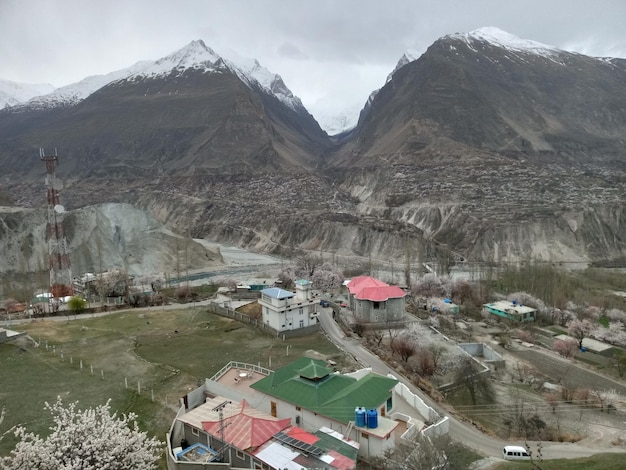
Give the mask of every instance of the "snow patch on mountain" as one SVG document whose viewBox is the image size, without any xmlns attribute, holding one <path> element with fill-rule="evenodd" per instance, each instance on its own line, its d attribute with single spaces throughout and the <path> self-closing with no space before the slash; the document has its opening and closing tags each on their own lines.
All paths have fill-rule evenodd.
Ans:
<svg viewBox="0 0 626 470">
<path fill-rule="evenodd" d="M 564 52 L 558 48 L 535 41 L 521 38 L 495 27 L 483 27 L 467 33 L 458 33 L 447 36 L 447 37 L 460 40 L 466 43 L 470 49 L 475 50 L 476 42 L 486 42 L 495 46 L 506 49 L 513 52 L 519 52 L 530 53 L 544 57 L 553 60 L 555 56 Z"/>
<path fill-rule="evenodd" d="M 54 86 L 50 84 L 33 84 L 21 83 L 5 80 L 0 80 L 0 109 L 1 109 L 7 106 L 14 106 L 26 101 L 36 96 L 47 94 L 54 90 Z"/>
<path fill-rule="evenodd" d="M 243 57 L 231 50 L 222 51 L 230 68 L 238 75 L 241 80 L 251 86 L 255 83 L 261 86 L 267 92 L 276 96 L 282 102 L 295 110 L 305 109 L 299 98 L 294 95 L 284 83 L 281 76 L 273 73 L 259 64 L 258 60 Z"/>
<path fill-rule="evenodd" d="M 58 88 L 51 93 L 33 98 L 23 105 L 29 109 L 41 109 L 73 105 L 81 101 L 102 87 L 110 83 L 130 76 L 150 62 L 146 61 L 142 61 L 128 68 L 112 72 L 105 75 L 96 75 L 87 77 L 79 82 Z"/>
</svg>

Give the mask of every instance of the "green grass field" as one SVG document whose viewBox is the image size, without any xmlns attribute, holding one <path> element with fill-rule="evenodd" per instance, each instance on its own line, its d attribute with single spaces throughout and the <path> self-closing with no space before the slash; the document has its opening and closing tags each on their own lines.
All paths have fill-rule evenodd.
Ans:
<svg viewBox="0 0 626 470">
<path fill-rule="evenodd" d="M 257 364 L 275 369 L 299 357 L 311 349 L 330 356 L 341 366 L 350 360 L 321 334 L 283 341 L 232 320 L 211 314 L 201 307 L 177 310 L 127 311 L 93 319 L 64 321 L 39 321 L 18 326 L 15 330 L 27 332 L 40 347 L 0 343 L 0 406 L 5 407 L 5 419 L 0 425 L 0 455 L 6 455 L 15 445 L 13 434 L 5 432 L 19 423 L 37 434 L 45 434 L 50 423 L 48 414 L 44 410 L 44 401 L 53 402 L 59 394 L 66 402 L 79 401 L 79 407 L 91 407 L 111 399 L 112 409 L 122 413 L 132 411 L 138 414 L 141 427 L 162 440 L 173 418 L 179 399 L 232 360 Z"/>
<path fill-rule="evenodd" d="M 546 470 L 621 470 L 626 467 L 624 454 L 597 454 L 592 457 L 575 459 L 570 459 L 550 460 L 544 461 L 539 464 L 541 469 Z M 493 470 L 519 470 L 532 469 L 533 467 L 531 462 L 506 462 L 493 467 Z"/>
</svg>

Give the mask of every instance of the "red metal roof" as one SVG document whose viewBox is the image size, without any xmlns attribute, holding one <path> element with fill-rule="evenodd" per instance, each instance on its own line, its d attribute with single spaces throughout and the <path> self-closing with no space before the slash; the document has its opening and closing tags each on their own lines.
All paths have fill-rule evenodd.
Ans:
<svg viewBox="0 0 626 470">
<path fill-rule="evenodd" d="M 349 290 L 350 294 L 356 295 L 360 290 L 364 288 L 377 287 L 385 287 L 389 285 L 375 278 L 368 276 L 359 276 L 354 278 L 348 282 L 347 286 Z"/>
<path fill-rule="evenodd" d="M 402 289 L 397 286 L 392 286 L 384 285 L 386 286 L 374 287 L 368 287 L 361 289 L 355 294 L 355 298 L 359 300 L 380 301 L 385 301 L 391 298 L 401 298 L 405 297 L 406 293 Z"/>
<path fill-rule="evenodd" d="M 307 432 L 300 428 L 294 425 L 286 434 L 291 437 L 297 439 L 306 443 L 312 445 L 319 441 L 319 437 Z"/>
<path fill-rule="evenodd" d="M 239 449 L 243 450 L 254 449 L 260 446 L 266 442 L 275 434 L 290 426 L 290 418 L 279 420 L 270 416 L 265 417 L 255 416 L 250 414 L 259 414 L 256 410 L 250 407 L 244 399 L 241 405 L 241 409 L 239 413 L 230 417 L 224 418 L 224 440 Z M 216 437 L 220 436 L 220 421 L 202 421 L 203 429 L 208 433 Z"/>
</svg>

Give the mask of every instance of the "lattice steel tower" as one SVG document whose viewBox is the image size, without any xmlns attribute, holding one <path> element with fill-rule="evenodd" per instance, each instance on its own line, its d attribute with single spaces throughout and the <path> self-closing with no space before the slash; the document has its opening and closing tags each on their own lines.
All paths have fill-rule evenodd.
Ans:
<svg viewBox="0 0 626 470">
<path fill-rule="evenodd" d="M 46 168 L 47 206 L 47 235 L 50 275 L 50 289 L 52 296 L 56 298 L 73 295 L 74 291 L 72 280 L 70 258 L 68 253 L 63 220 L 64 208 L 60 203 L 59 195 L 62 185 L 60 181 L 56 179 L 55 171 L 58 160 L 56 149 L 54 155 L 45 155 L 44 149 L 40 149 L 40 159 L 45 162 Z"/>
</svg>

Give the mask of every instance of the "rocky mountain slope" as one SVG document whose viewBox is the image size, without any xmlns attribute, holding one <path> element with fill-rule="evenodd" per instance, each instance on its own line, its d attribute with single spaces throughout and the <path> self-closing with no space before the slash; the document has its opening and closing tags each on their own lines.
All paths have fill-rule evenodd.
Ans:
<svg viewBox="0 0 626 470">
<path fill-rule="evenodd" d="M 185 234 L 181 235 L 174 233 L 146 212 L 131 205 L 110 203 L 85 207 L 66 213 L 65 218 L 65 230 L 74 274 L 114 269 L 124 269 L 134 276 L 152 276 L 176 278 L 184 275 L 187 270 L 205 269 L 209 266 L 218 266 L 223 264 L 219 253 L 208 249 Z M 0 207 L 0 252 L 2 259 L 0 266 L 0 288 L 10 284 L 19 278 L 19 273 L 31 273 L 45 271 L 48 265 L 47 245 L 45 240 L 46 220 L 46 210 Z M 43 275 L 43 283 L 47 282 L 47 276 Z"/>
<path fill-rule="evenodd" d="M 398 69 L 384 87 L 375 95 L 351 137 L 330 162 L 343 177 L 338 186 L 358 199 L 360 212 L 413 223 L 431 237 L 457 249 L 473 259 L 603 259 L 624 258 L 623 194 L 626 187 L 625 169 L 626 94 L 624 60 L 591 58 L 518 38 L 491 27 L 470 33 L 447 36 L 437 41 L 418 59 Z"/>
<path fill-rule="evenodd" d="M 36 147 L 60 147 L 59 172 L 66 182 L 61 198 L 69 209 L 104 202 L 129 203 L 147 210 L 174 231 L 272 253 L 290 254 L 299 249 L 321 253 L 366 256 L 400 262 L 412 251 L 422 250 L 427 257 L 486 262 L 537 259 L 555 261 L 617 261 L 626 259 L 626 227 L 624 218 L 626 107 L 626 60 L 590 58 L 512 36 L 492 28 L 440 38 L 417 60 L 407 54 L 381 90 L 371 96 L 355 130 L 331 141 L 277 77 L 263 72 L 252 62 L 234 67 L 201 44 L 194 44 L 169 58 L 110 83 L 76 103 L 63 106 L 21 108 L 0 112 L 0 165 L 8 169 L 1 184 L 19 206 L 42 206 L 44 166 L 37 158 Z"/>
<path fill-rule="evenodd" d="M 0 165 L 7 170 L 3 176 L 35 177 L 39 171 L 33 148 L 61 148 L 64 156 L 58 175 L 65 178 L 90 177 L 153 177 L 161 175 L 206 173 L 215 171 L 236 172 L 260 169 L 314 168 L 318 154 L 323 152 L 329 141 L 314 119 L 284 85 L 279 76 L 270 73 L 256 63 L 236 65 L 220 57 L 200 41 L 195 41 L 184 48 L 155 62 L 143 62 L 105 77 L 91 77 L 76 85 L 57 90 L 51 94 L 0 112 Z"/>
</svg>

